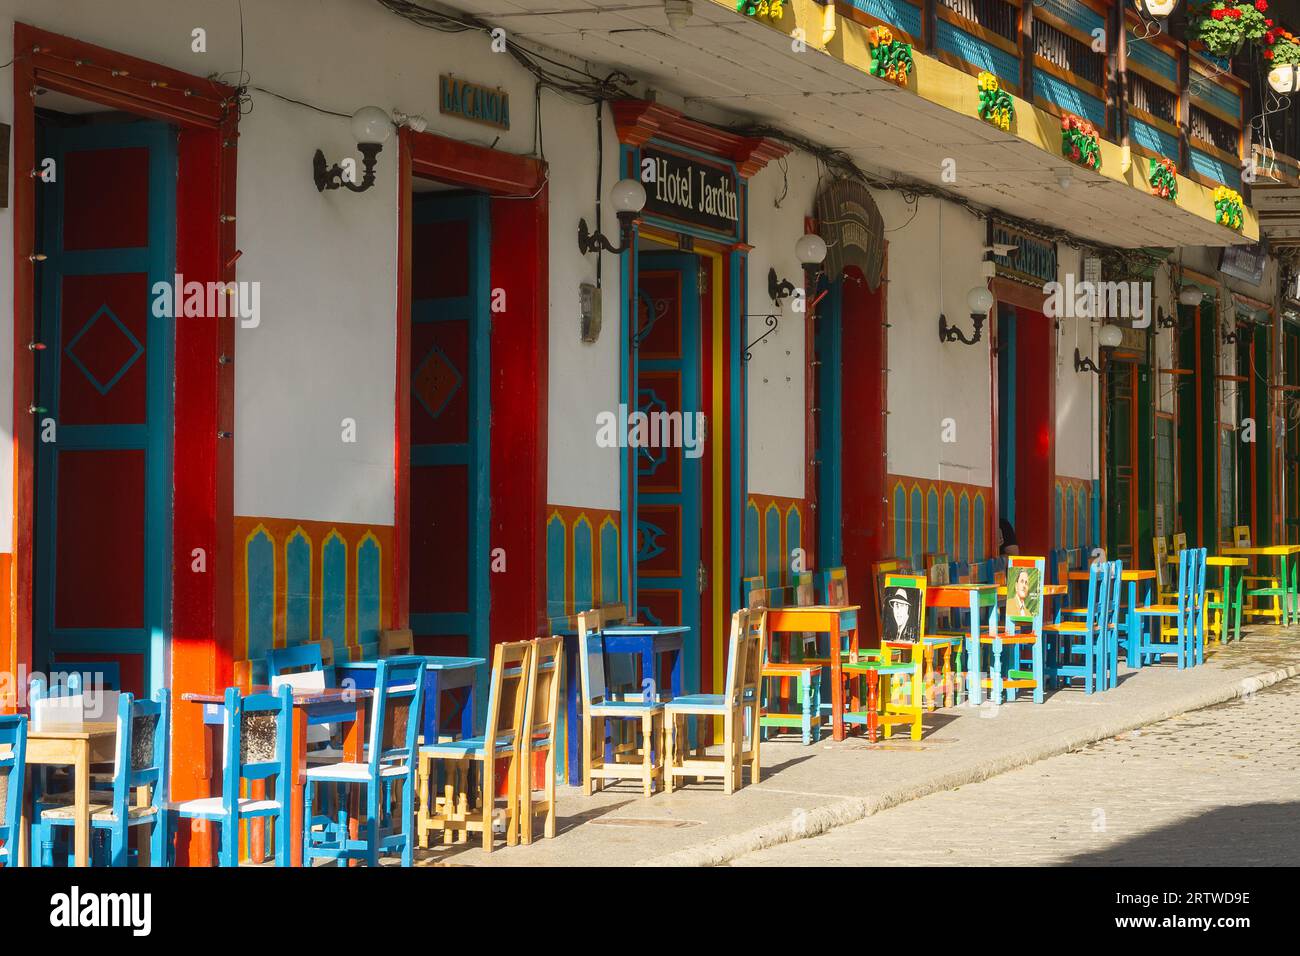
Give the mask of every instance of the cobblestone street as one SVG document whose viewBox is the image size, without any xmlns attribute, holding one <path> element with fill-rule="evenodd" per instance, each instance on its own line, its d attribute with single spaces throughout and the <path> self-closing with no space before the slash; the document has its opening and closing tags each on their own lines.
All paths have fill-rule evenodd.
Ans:
<svg viewBox="0 0 1300 956">
<path fill-rule="evenodd" d="M 1293 865 L 1300 854 L 1300 679 L 1290 679 L 1244 699 L 1185 714 L 978 783 L 916 800 L 822 835 L 749 854 L 731 863 L 740 866 L 854 865 Z"/>
</svg>

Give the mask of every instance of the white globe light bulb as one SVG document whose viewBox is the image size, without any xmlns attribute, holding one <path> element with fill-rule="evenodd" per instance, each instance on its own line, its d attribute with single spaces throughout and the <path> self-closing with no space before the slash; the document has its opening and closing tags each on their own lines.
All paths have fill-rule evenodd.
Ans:
<svg viewBox="0 0 1300 956">
<path fill-rule="evenodd" d="M 975 286 L 968 292 L 967 301 L 971 314 L 985 314 L 991 309 L 994 303 L 994 296 L 985 286 Z"/>
<path fill-rule="evenodd" d="M 818 234 L 805 234 L 798 239 L 795 244 L 795 254 L 802 265 L 816 265 L 824 262 L 827 252 L 827 247 L 825 242 Z"/>
<path fill-rule="evenodd" d="M 1098 342 L 1101 347 L 1110 348 L 1118 347 L 1122 341 L 1122 331 L 1118 326 L 1107 324 L 1101 327 L 1098 334 Z"/>
<path fill-rule="evenodd" d="M 643 186 L 636 179 L 622 179 L 616 183 L 611 192 L 611 201 L 617 213 L 635 213 L 642 210 L 646 201 L 646 194 Z"/>
<path fill-rule="evenodd" d="M 351 118 L 351 128 L 357 143 L 385 143 L 393 132 L 393 123 L 388 113 L 379 107 L 367 106 L 356 111 Z"/>
<path fill-rule="evenodd" d="M 1197 306 L 1202 302 L 1203 294 L 1200 289 L 1193 286 L 1185 287 L 1180 291 L 1178 299 L 1180 304 L 1186 306 Z"/>
</svg>

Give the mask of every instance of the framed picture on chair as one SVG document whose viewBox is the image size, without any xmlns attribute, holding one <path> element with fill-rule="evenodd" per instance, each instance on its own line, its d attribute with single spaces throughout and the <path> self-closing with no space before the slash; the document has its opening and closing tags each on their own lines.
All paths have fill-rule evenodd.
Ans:
<svg viewBox="0 0 1300 956">
<path fill-rule="evenodd" d="M 1007 597 L 1006 608 L 1008 621 L 1032 623 L 1037 617 L 1041 604 L 1043 587 L 1042 574 L 1035 562 L 1018 560 L 1014 557 L 1009 559 L 1007 575 Z"/>
</svg>

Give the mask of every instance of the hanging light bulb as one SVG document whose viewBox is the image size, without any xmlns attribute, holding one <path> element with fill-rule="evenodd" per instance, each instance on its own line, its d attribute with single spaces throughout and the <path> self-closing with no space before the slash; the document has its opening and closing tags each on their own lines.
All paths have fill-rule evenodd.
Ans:
<svg viewBox="0 0 1300 956">
<path fill-rule="evenodd" d="M 1103 348 L 1113 348 L 1117 347 L 1121 344 L 1123 336 L 1122 331 L 1118 326 L 1111 324 L 1103 324 L 1099 330 L 1098 335 L 1098 345 Z"/>
<path fill-rule="evenodd" d="M 675 32 L 684 28 L 693 14 L 693 8 L 691 0 L 664 0 L 665 14 L 668 22 L 669 28 Z"/>
<path fill-rule="evenodd" d="M 1178 300 L 1180 305 L 1189 306 L 1196 306 L 1200 305 L 1203 299 L 1203 294 L 1201 290 L 1194 286 L 1184 286 L 1179 293 Z"/>
</svg>

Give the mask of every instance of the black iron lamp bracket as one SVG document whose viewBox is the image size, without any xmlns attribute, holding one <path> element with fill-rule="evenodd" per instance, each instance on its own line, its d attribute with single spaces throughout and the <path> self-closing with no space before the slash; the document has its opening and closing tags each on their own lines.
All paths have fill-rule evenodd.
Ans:
<svg viewBox="0 0 1300 956">
<path fill-rule="evenodd" d="M 345 187 L 354 192 L 364 192 L 373 186 L 376 180 L 375 171 L 377 154 L 382 150 L 382 145 L 377 143 L 358 143 L 358 149 L 362 155 L 363 177 L 360 184 L 355 183 L 346 178 L 341 164 L 327 165 L 323 152 L 318 149 L 313 158 L 313 178 L 318 191 L 332 190 Z"/>
<path fill-rule="evenodd" d="M 783 300 L 793 295 L 796 290 L 796 286 L 788 280 L 779 280 L 774 268 L 769 268 L 768 281 L 768 293 L 776 308 L 781 308 Z"/>
<path fill-rule="evenodd" d="M 1074 368 L 1076 372 L 1088 371 L 1096 374 L 1100 374 L 1101 369 L 1091 358 L 1082 356 L 1077 346 L 1074 352 Z"/>
<path fill-rule="evenodd" d="M 1167 315 L 1162 308 L 1157 308 L 1157 325 L 1161 328 L 1176 328 L 1178 324 L 1178 319 L 1176 314 L 1172 313 Z"/>
<path fill-rule="evenodd" d="M 620 244 L 615 246 L 600 232 L 591 233 L 584 217 L 580 220 L 578 228 L 578 246 L 581 254 L 604 251 L 617 255 L 627 251 L 631 247 L 633 223 L 636 217 L 636 213 L 621 212 L 617 214 L 620 228 Z"/>
<path fill-rule="evenodd" d="M 974 345 L 982 339 L 982 329 L 986 316 L 980 313 L 971 313 L 973 327 L 972 335 L 968 338 L 964 332 L 958 327 L 949 325 L 945 315 L 941 314 L 939 318 L 939 338 L 941 342 L 960 342 L 965 345 Z"/>
</svg>

